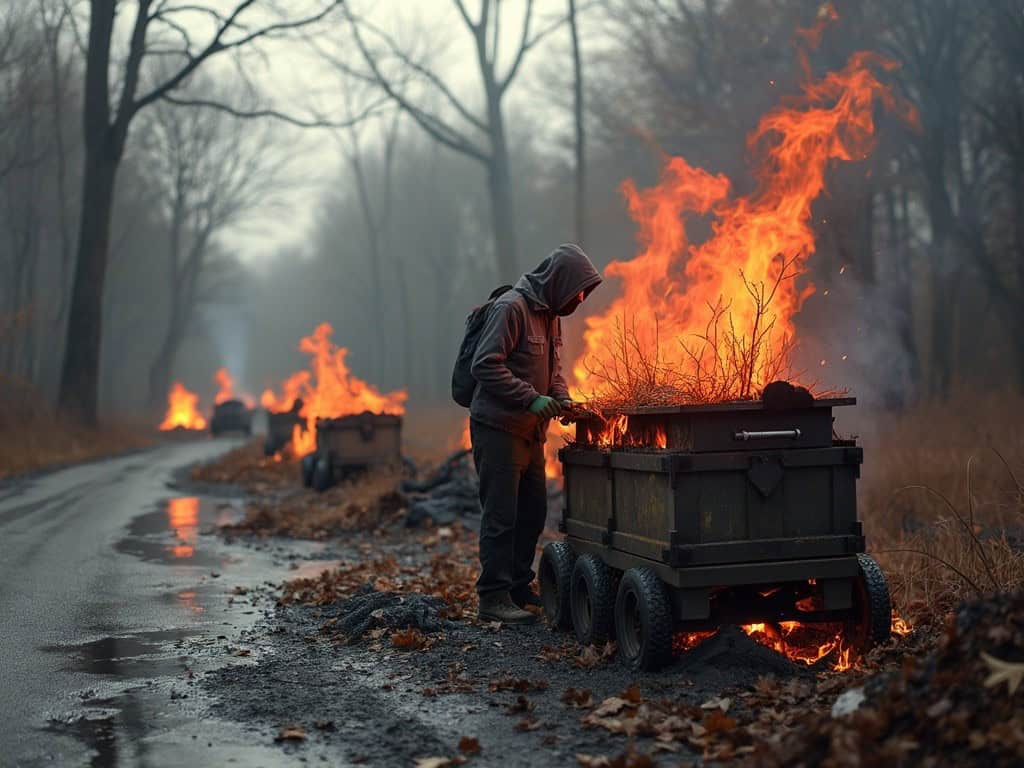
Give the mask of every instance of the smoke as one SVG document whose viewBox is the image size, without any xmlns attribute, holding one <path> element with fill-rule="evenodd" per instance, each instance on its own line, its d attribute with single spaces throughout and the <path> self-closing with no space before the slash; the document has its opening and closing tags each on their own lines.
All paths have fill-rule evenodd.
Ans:
<svg viewBox="0 0 1024 768">
<path fill-rule="evenodd" d="M 211 306 L 203 310 L 206 328 L 220 362 L 234 378 L 237 392 L 251 392 L 255 391 L 248 380 L 249 323 L 244 313 L 239 307 L 223 306 Z"/>
</svg>

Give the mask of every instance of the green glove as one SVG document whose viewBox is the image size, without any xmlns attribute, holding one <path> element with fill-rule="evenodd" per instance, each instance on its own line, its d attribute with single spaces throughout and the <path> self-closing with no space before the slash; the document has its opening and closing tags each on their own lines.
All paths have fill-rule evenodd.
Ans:
<svg viewBox="0 0 1024 768">
<path fill-rule="evenodd" d="M 552 418 L 558 415 L 561 409 L 561 404 L 553 398 L 546 396 L 539 396 L 533 400 L 528 409 L 531 413 L 542 418 Z"/>
</svg>

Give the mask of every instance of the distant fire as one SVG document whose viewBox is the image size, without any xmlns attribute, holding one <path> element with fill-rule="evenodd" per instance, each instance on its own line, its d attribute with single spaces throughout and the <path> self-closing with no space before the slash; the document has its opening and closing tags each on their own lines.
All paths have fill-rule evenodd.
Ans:
<svg viewBox="0 0 1024 768">
<path fill-rule="evenodd" d="M 280 413 L 292 410 L 296 400 L 301 397 L 301 393 L 308 388 L 311 375 L 309 371 L 300 371 L 295 373 L 282 383 L 282 394 L 278 395 L 270 388 L 263 390 L 260 401 L 262 406 L 269 411 Z"/>
<path fill-rule="evenodd" d="M 302 339 L 299 346 L 301 351 L 311 356 L 311 370 L 296 372 L 282 384 L 282 393 L 278 396 L 271 390 L 264 391 L 260 402 L 271 411 L 289 411 L 297 399 L 301 399 L 303 404 L 299 413 L 306 425 L 305 430 L 298 426 L 294 428 L 291 446 L 293 456 L 300 457 L 315 450 L 315 423 L 317 418 L 335 418 L 365 412 L 401 415 L 408 395 L 404 389 L 385 394 L 380 392 L 376 388 L 351 374 L 346 361 L 348 349 L 335 345 L 331 338 L 333 330 L 329 324 L 323 323 L 317 327 L 311 335 Z"/>
<path fill-rule="evenodd" d="M 682 157 L 667 157 L 659 184 L 640 190 L 631 179 L 622 184 L 630 212 L 638 227 L 642 250 L 633 260 L 611 262 L 605 274 L 619 279 L 620 292 L 603 314 L 586 318 L 585 348 L 573 367 L 575 397 L 612 405 L 655 405 L 754 399 L 770 380 L 794 378 L 791 366 L 795 340 L 794 316 L 814 289 L 810 284 L 798 285 L 797 279 L 816 247 L 811 221 L 812 203 L 823 193 L 829 165 L 866 158 L 874 143 L 874 109 L 878 102 L 891 109 L 897 102 L 876 73 L 893 70 L 894 64 L 874 54 L 863 52 L 853 54 L 844 68 L 803 86 L 801 93 L 765 115 L 748 138 L 748 149 L 758 160 L 755 191 L 737 195 L 729 179 L 692 166 Z M 701 244 L 689 241 L 686 219 L 709 218 L 713 234 Z"/>
<path fill-rule="evenodd" d="M 214 374 L 214 379 L 217 384 L 219 389 L 215 397 L 215 404 L 219 404 L 231 400 L 241 400 L 247 407 L 252 408 L 254 404 L 252 397 L 243 393 L 235 394 L 235 381 L 227 369 L 222 367 Z"/>
<path fill-rule="evenodd" d="M 179 382 L 174 382 L 168 396 L 168 408 L 164 419 L 158 428 L 163 431 L 167 431 L 175 429 L 204 430 L 207 425 L 205 418 L 200 414 L 197 408 L 199 397 L 188 390 Z"/>
</svg>

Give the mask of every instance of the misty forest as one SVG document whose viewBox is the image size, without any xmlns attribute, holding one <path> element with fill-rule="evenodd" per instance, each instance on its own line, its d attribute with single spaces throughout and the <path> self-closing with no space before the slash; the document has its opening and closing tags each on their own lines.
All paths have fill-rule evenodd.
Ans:
<svg viewBox="0 0 1024 768">
<path fill-rule="evenodd" d="M 1024 754 L 1024 0 L 0 0 L 0 570 L 0 659 L 0 748 L 17 765 L 299 765 L 669 765 L 1021 765 Z"/>
</svg>

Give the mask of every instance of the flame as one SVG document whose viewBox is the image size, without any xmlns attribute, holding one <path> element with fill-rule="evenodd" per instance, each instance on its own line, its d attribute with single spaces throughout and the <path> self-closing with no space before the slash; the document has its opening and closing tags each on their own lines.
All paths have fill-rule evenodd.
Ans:
<svg viewBox="0 0 1024 768">
<path fill-rule="evenodd" d="M 169 527 L 173 529 L 179 541 L 177 545 L 170 548 L 171 553 L 175 558 L 184 559 L 190 558 L 194 552 L 194 545 L 197 539 L 198 527 L 199 497 L 181 497 L 168 500 L 167 512 Z"/>
<path fill-rule="evenodd" d="M 159 426 L 159 430 L 166 431 L 179 428 L 191 430 L 202 430 L 206 428 L 207 422 L 200 414 L 197 408 L 199 396 L 187 390 L 181 382 L 174 382 L 168 396 L 168 408 L 164 420 Z"/>
<path fill-rule="evenodd" d="M 470 418 L 466 416 L 463 426 L 460 445 L 462 449 L 472 449 L 472 443 L 470 427 Z"/>
<path fill-rule="evenodd" d="M 865 158 L 873 145 L 875 102 L 894 109 L 897 101 L 875 72 L 892 70 L 896 65 L 874 53 L 853 53 L 844 69 L 803 85 L 800 93 L 764 116 L 748 138 L 748 148 L 758 160 L 754 173 L 758 186 L 749 194 L 735 194 L 730 179 L 692 166 L 682 157 L 667 157 L 659 184 L 642 190 L 630 179 L 621 186 L 631 215 L 638 226 L 641 252 L 631 260 L 611 262 L 605 275 L 620 279 L 620 293 L 602 315 L 587 317 L 584 350 L 573 366 L 574 392 L 606 403 L 653 404 L 718 401 L 756 398 L 764 385 L 775 378 L 792 378 L 791 356 L 795 343 L 794 317 L 814 286 L 798 286 L 796 279 L 816 247 L 811 222 L 812 203 L 823 193 L 826 170 L 835 163 Z M 700 245 L 689 241 L 686 223 L 697 216 L 710 218 L 712 235 Z"/>
<path fill-rule="evenodd" d="M 282 394 L 278 397 L 271 388 L 266 388 L 261 395 L 261 404 L 266 410 L 280 413 L 290 411 L 296 400 L 300 398 L 302 392 L 309 388 L 309 382 L 311 375 L 309 371 L 298 371 L 286 379 L 282 384 Z"/>
<path fill-rule="evenodd" d="M 297 372 L 287 379 L 282 386 L 283 394 L 278 398 L 271 389 L 264 392 L 260 401 L 270 410 L 289 410 L 298 398 L 302 399 L 303 405 L 299 413 L 306 423 L 306 430 L 296 425 L 292 438 L 292 455 L 298 458 L 315 450 L 315 423 L 317 418 L 335 418 L 367 411 L 379 414 L 403 414 L 407 391 L 403 389 L 384 394 L 371 385 L 352 375 L 346 362 L 348 349 L 335 345 L 331 338 L 334 329 L 327 323 L 321 323 L 311 335 L 300 340 L 299 349 L 312 357 L 311 370 Z"/>
<path fill-rule="evenodd" d="M 774 650 L 793 661 L 800 662 L 810 666 L 832 655 L 832 668 L 837 671 L 842 671 L 851 667 L 851 649 L 845 642 L 843 627 L 830 624 L 804 623 L 797 621 L 783 621 L 776 624 L 755 623 L 740 626 L 742 630 L 759 643 Z"/>
<path fill-rule="evenodd" d="M 244 393 L 236 395 L 234 391 L 235 380 L 224 366 L 215 371 L 214 380 L 218 385 L 219 389 L 215 397 L 215 404 L 220 404 L 229 400 L 238 399 L 242 401 L 248 408 L 252 408 L 254 404 L 252 397 Z"/>
<path fill-rule="evenodd" d="M 894 607 L 892 611 L 891 628 L 892 634 L 903 637 L 911 633 L 913 629 L 912 625 L 907 621 L 898 615 Z"/>
</svg>

